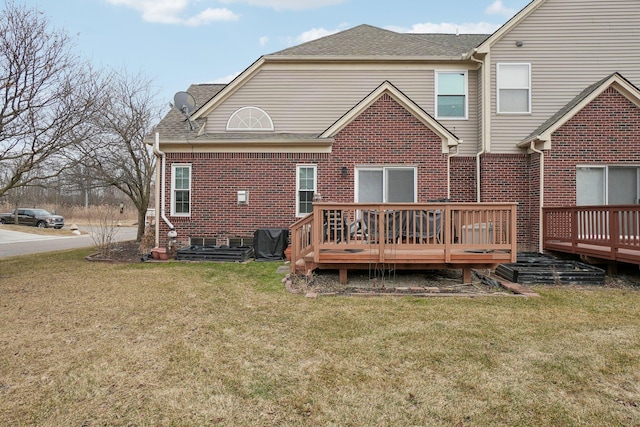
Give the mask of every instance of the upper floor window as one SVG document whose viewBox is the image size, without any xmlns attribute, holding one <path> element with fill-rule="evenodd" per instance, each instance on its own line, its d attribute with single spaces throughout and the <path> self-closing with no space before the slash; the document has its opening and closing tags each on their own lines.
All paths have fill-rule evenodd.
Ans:
<svg viewBox="0 0 640 427">
<path fill-rule="evenodd" d="M 172 167 L 171 194 L 171 214 L 175 216 L 189 216 L 190 214 L 191 177 L 191 164 L 173 164 Z"/>
<path fill-rule="evenodd" d="M 436 73 L 436 117 L 448 119 L 454 118 L 463 119 L 467 119 L 467 99 L 468 95 L 467 72 L 458 72 L 442 71 Z"/>
<path fill-rule="evenodd" d="M 231 131 L 273 131 L 274 127 L 273 123 L 269 115 L 263 110 L 257 107 L 250 106 L 248 107 L 244 107 L 237 110 L 232 114 L 227 123 L 226 130 Z"/>
<path fill-rule="evenodd" d="M 497 113 L 512 113 L 519 114 L 531 112 L 531 64 L 527 63 L 502 63 L 497 65 Z"/>
</svg>

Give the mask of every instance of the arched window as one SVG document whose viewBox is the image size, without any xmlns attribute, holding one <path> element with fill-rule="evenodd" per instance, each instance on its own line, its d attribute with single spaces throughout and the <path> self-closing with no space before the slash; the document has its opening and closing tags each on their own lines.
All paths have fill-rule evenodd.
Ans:
<svg viewBox="0 0 640 427">
<path fill-rule="evenodd" d="M 226 130 L 231 131 L 273 131 L 274 127 L 273 123 L 269 115 L 263 110 L 257 107 L 250 106 L 248 107 L 244 107 L 237 110 L 232 114 L 227 123 Z"/>
</svg>

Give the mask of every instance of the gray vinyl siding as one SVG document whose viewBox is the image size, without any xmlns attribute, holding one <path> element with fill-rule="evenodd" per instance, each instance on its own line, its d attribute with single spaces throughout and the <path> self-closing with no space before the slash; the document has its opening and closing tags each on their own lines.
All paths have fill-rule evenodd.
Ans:
<svg viewBox="0 0 640 427">
<path fill-rule="evenodd" d="M 616 71 L 636 85 L 640 86 L 640 0 L 548 0 L 507 34 L 491 48 L 491 152 L 518 153 L 517 144 L 588 86 Z M 531 115 L 496 115 L 496 64 L 506 62 L 531 62 Z M 516 40 L 524 41 L 523 47 L 516 47 Z"/>
<path fill-rule="evenodd" d="M 320 70 L 297 66 L 290 69 L 281 66 L 271 69 L 266 66 L 236 91 L 208 115 L 206 128 L 207 132 L 215 133 L 224 132 L 227 121 L 231 114 L 239 108 L 247 106 L 257 106 L 266 111 L 272 119 L 276 133 L 319 134 L 324 131 L 386 80 L 390 82 L 427 112 L 435 117 L 434 83 L 436 65 L 428 69 L 424 67 L 411 67 L 395 70 L 385 67 L 381 69 L 353 69 L 345 66 L 344 69 L 334 67 Z M 469 104 L 467 120 L 441 120 L 442 124 L 464 141 L 460 148 L 465 154 L 474 154 L 477 141 L 477 130 L 478 124 L 476 87 L 477 89 L 477 71 L 468 71 L 469 84 Z"/>
</svg>

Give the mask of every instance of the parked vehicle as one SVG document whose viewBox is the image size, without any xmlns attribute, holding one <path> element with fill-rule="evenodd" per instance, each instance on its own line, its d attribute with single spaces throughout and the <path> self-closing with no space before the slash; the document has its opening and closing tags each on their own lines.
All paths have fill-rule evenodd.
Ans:
<svg viewBox="0 0 640 427">
<path fill-rule="evenodd" d="M 52 228 L 61 229 L 64 225 L 64 218 L 59 215 L 55 215 L 43 209 L 36 209 L 21 208 L 17 209 L 18 215 L 18 224 L 23 225 L 35 226 L 41 228 Z M 0 224 L 15 224 L 15 211 L 13 212 L 0 214 Z"/>
</svg>

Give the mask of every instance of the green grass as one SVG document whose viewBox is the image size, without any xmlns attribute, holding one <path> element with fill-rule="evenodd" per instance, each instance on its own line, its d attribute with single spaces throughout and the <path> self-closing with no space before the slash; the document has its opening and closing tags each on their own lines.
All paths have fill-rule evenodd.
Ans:
<svg viewBox="0 0 640 427">
<path fill-rule="evenodd" d="M 157 263 L 118 265 L 85 262 L 86 250 L 0 260 L 0 425 L 62 425 L 277 426 L 318 425 L 353 426 L 457 425 L 474 426 L 499 425 L 640 425 L 640 291 L 632 289 L 572 289 L 535 287 L 541 298 L 367 298 L 327 297 L 311 299 L 285 292 L 276 263 Z"/>
</svg>

